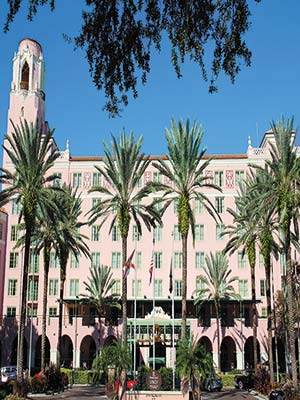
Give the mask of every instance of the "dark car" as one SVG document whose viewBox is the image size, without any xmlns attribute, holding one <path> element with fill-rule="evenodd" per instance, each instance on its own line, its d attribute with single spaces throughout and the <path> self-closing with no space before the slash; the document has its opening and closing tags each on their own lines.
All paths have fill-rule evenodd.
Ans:
<svg viewBox="0 0 300 400">
<path fill-rule="evenodd" d="M 284 391 L 281 389 L 276 389 L 272 390 L 269 394 L 269 400 L 285 400 L 285 398 Z"/>
<path fill-rule="evenodd" d="M 220 377 L 214 376 L 216 377 L 209 377 L 203 380 L 201 385 L 201 389 L 204 390 L 206 390 L 210 392 L 213 391 L 221 391 L 222 387 L 222 380 Z"/>
<path fill-rule="evenodd" d="M 255 374 L 253 370 L 245 370 L 243 374 L 237 375 L 234 378 L 234 383 L 235 387 L 241 390 L 244 389 L 250 389 L 254 387 L 255 378 Z"/>
</svg>

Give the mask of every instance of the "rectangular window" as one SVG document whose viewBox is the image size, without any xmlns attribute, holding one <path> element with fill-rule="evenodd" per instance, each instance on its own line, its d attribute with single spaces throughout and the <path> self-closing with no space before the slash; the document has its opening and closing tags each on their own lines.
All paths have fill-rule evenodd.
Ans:
<svg viewBox="0 0 300 400">
<path fill-rule="evenodd" d="M 52 317 L 57 316 L 57 307 L 49 307 L 49 316 Z"/>
<path fill-rule="evenodd" d="M 133 280 L 132 285 L 132 296 L 135 297 L 135 296 L 137 297 L 141 297 L 142 295 L 142 281 L 140 280 Z"/>
<path fill-rule="evenodd" d="M 92 186 L 101 186 L 101 173 L 99 172 L 94 172 L 93 175 L 93 179 Z"/>
<path fill-rule="evenodd" d="M 121 253 L 119 252 L 113 252 L 112 255 L 112 268 L 117 269 L 119 269 L 121 265 Z"/>
<path fill-rule="evenodd" d="M 80 173 L 73 173 L 73 188 L 81 188 L 82 182 L 82 174 Z"/>
<path fill-rule="evenodd" d="M 50 268 L 59 268 L 60 264 L 59 266 L 59 260 L 55 252 L 53 250 L 50 254 Z"/>
<path fill-rule="evenodd" d="M 115 225 L 112 228 L 112 241 L 119 241 L 120 239 L 120 231 L 119 226 Z"/>
<path fill-rule="evenodd" d="M 135 262 L 136 268 L 141 268 L 142 264 L 142 252 L 139 251 L 135 253 Z"/>
<path fill-rule="evenodd" d="M 56 177 L 53 181 L 53 186 L 56 187 L 61 187 L 62 185 L 62 173 L 59 173 L 57 172 L 55 173 Z"/>
<path fill-rule="evenodd" d="M 91 228 L 91 240 L 94 241 L 99 241 L 100 239 L 100 226 L 98 225 L 93 225 Z"/>
<path fill-rule="evenodd" d="M 162 239 L 162 227 L 160 226 L 155 226 L 153 233 L 154 237 L 154 241 L 156 242 L 160 242 Z"/>
<path fill-rule="evenodd" d="M 174 255 L 174 268 L 177 269 L 181 269 L 182 267 L 182 252 L 175 252 Z"/>
<path fill-rule="evenodd" d="M 266 280 L 264 279 L 262 280 L 260 280 L 260 296 L 266 296 Z"/>
<path fill-rule="evenodd" d="M 198 198 L 196 198 L 195 201 L 194 205 L 194 209 L 196 214 L 200 214 L 204 212 L 204 206 L 203 201 Z"/>
<path fill-rule="evenodd" d="M 241 252 L 238 252 L 238 267 L 241 268 L 246 268 L 247 266 L 247 256 Z"/>
<path fill-rule="evenodd" d="M 17 199 L 13 199 L 12 202 L 12 213 L 13 215 L 17 215 L 20 214 L 21 208 L 21 204 L 20 200 L 18 203 Z"/>
<path fill-rule="evenodd" d="M 121 295 L 121 283 L 120 279 L 116 279 L 115 278 L 114 283 L 111 290 L 112 295 L 119 296 Z"/>
<path fill-rule="evenodd" d="M 182 280 L 175 280 L 175 285 L 174 296 L 181 297 L 182 295 Z"/>
<path fill-rule="evenodd" d="M 154 291 L 155 297 L 162 297 L 162 280 L 160 279 L 155 279 L 154 284 Z"/>
<path fill-rule="evenodd" d="M 8 282 L 8 295 L 11 296 L 16 296 L 17 292 L 17 279 L 9 279 Z"/>
<path fill-rule="evenodd" d="M 79 293 L 79 279 L 71 279 L 70 282 L 70 296 L 72 296 L 73 297 L 78 295 Z"/>
<path fill-rule="evenodd" d="M 79 268 L 79 260 L 80 256 L 78 255 L 76 259 L 76 256 L 73 254 L 71 254 L 70 264 L 70 268 L 75 269 Z"/>
<path fill-rule="evenodd" d="M 154 252 L 154 264 L 156 269 L 161 269 L 162 267 L 162 252 Z"/>
<path fill-rule="evenodd" d="M 7 312 L 6 314 L 7 318 L 15 318 L 16 316 L 16 307 L 7 307 Z"/>
<path fill-rule="evenodd" d="M 12 225 L 11 228 L 11 241 L 17 241 L 18 239 L 18 226 L 16 225 Z"/>
<path fill-rule="evenodd" d="M 244 181 L 245 171 L 243 170 L 239 170 L 235 171 L 235 178 L 236 186 L 237 186 Z"/>
<path fill-rule="evenodd" d="M 135 225 L 133 225 L 133 231 L 132 236 L 133 234 L 132 239 L 134 241 L 140 241 L 141 237 L 141 235 L 138 231 L 138 227 Z"/>
<path fill-rule="evenodd" d="M 101 267 L 100 266 L 100 252 L 92 252 L 91 255 L 91 266 L 97 268 Z"/>
<path fill-rule="evenodd" d="M 100 205 L 101 200 L 97 198 L 93 198 L 92 201 L 92 208 L 95 208 L 99 203 Z"/>
<path fill-rule="evenodd" d="M 157 212 L 161 211 L 162 207 L 163 204 L 162 199 L 157 197 L 158 198 L 154 198 L 153 200 L 154 204 L 154 208 Z"/>
<path fill-rule="evenodd" d="M 217 211 L 219 214 L 224 212 L 225 210 L 224 201 L 224 197 L 216 197 L 215 202 L 215 207 Z"/>
<path fill-rule="evenodd" d="M 31 277 L 29 278 L 28 291 L 28 301 L 38 301 L 39 284 L 39 280 L 38 277 Z"/>
<path fill-rule="evenodd" d="M 203 252 L 196 252 L 195 256 L 196 262 L 195 261 L 196 265 L 196 269 L 204 268 L 205 264 L 205 253 Z"/>
<path fill-rule="evenodd" d="M 34 274 L 38 274 L 39 272 L 39 254 L 38 254 L 31 252 L 30 254 L 30 258 L 29 273 Z"/>
<path fill-rule="evenodd" d="M 178 214 L 178 207 L 179 199 L 177 198 L 175 198 L 173 202 L 174 206 L 174 213 L 177 214 Z"/>
<path fill-rule="evenodd" d="M 174 240 L 177 241 L 181 240 L 182 238 L 179 228 L 179 225 L 174 225 Z"/>
<path fill-rule="evenodd" d="M 202 224 L 196 224 L 195 227 L 195 240 L 204 240 L 204 225 Z"/>
<path fill-rule="evenodd" d="M 49 282 L 49 296 L 57 296 L 58 294 L 58 279 L 50 279 Z"/>
<path fill-rule="evenodd" d="M 224 238 L 223 233 L 225 229 L 225 225 L 223 224 L 217 224 L 216 227 L 216 240 L 224 240 Z"/>
<path fill-rule="evenodd" d="M 259 266 L 260 268 L 264 268 L 264 261 L 263 257 L 261 253 L 259 253 Z"/>
<path fill-rule="evenodd" d="M 261 310 L 261 317 L 263 318 L 267 318 L 267 307 L 262 307 Z"/>
<path fill-rule="evenodd" d="M 280 254 L 280 261 L 281 275 L 286 275 L 286 261 L 285 254 Z"/>
<path fill-rule="evenodd" d="M 19 254 L 16 252 L 10 252 L 9 264 L 9 268 L 17 268 L 18 266 L 18 260 Z"/>
<path fill-rule="evenodd" d="M 217 185 L 222 188 L 224 185 L 224 172 L 222 171 L 215 171 L 214 174 L 214 184 Z"/>
<path fill-rule="evenodd" d="M 160 183 L 162 183 L 162 174 L 159 172 L 154 172 L 153 175 L 153 182 Z"/>
<path fill-rule="evenodd" d="M 197 275 L 196 280 L 196 291 L 200 291 L 205 289 L 205 284 L 199 275 L 198 277 Z"/>
<path fill-rule="evenodd" d="M 243 279 L 238 281 L 239 292 L 240 296 L 244 298 L 248 297 L 248 280 Z"/>
<path fill-rule="evenodd" d="M 31 305 L 33 304 L 30 304 L 28 305 L 27 314 L 30 319 L 31 315 L 33 317 L 37 317 L 37 305 L 35 304 Z"/>
</svg>

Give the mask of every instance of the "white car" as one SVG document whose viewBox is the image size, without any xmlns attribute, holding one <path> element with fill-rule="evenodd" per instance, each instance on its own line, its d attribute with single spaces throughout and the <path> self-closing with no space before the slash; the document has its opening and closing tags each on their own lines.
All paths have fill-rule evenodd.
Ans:
<svg viewBox="0 0 300 400">
<path fill-rule="evenodd" d="M 0 368 L 1 381 L 2 383 L 6 383 L 10 381 L 15 380 L 17 377 L 17 366 L 4 366 Z"/>
</svg>

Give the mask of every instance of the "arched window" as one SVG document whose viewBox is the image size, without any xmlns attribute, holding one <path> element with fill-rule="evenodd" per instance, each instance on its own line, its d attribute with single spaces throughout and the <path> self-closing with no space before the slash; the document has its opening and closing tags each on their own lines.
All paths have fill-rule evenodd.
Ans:
<svg viewBox="0 0 300 400">
<path fill-rule="evenodd" d="M 21 79 L 20 88 L 26 90 L 30 89 L 29 88 L 29 67 L 27 62 L 25 60 L 25 62 L 22 69 Z"/>
</svg>

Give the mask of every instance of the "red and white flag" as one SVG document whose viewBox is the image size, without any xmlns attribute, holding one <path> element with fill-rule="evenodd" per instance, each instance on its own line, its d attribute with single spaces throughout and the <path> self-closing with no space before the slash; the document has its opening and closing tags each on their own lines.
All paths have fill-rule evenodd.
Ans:
<svg viewBox="0 0 300 400">
<path fill-rule="evenodd" d="M 135 268 L 135 266 L 132 261 L 133 259 L 134 254 L 135 252 L 135 248 L 126 262 L 123 268 L 123 276 L 124 278 L 127 277 L 130 271 L 130 268 Z"/>
<path fill-rule="evenodd" d="M 149 275 L 150 273 L 149 280 L 149 286 L 151 285 L 153 273 L 154 263 L 154 254 L 152 251 L 151 263 L 150 261 Z"/>
</svg>

